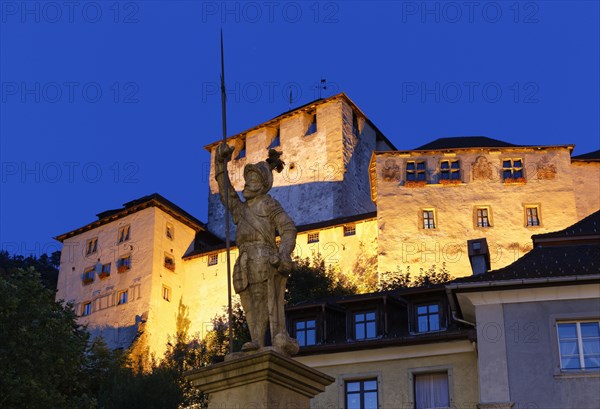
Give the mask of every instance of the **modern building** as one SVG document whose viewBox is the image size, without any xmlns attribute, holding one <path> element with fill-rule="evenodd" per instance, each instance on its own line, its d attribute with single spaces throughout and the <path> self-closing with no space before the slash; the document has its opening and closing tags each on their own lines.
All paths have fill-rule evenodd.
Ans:
<svg viewBox="0 0 600 409">
<path fill-rule="evenodd" d="M 447 287 L 452 313 L 477 326 L 477 353 L 479 374 L 480 408 L 537 408 L 552 409 L 575 408 L 582 409 L 598 407 L 600 400 L 600 210 L 561 231 L 533 236 L 533 250 L 509 266 L 479 275 L 457 279 Z"/>
</svg>

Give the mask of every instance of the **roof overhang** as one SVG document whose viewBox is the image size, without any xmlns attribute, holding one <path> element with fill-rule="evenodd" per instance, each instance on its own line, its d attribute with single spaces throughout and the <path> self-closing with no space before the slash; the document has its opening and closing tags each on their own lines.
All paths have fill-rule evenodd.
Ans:
<svg viewBox="0 0 600 409">
<path fill-rule="evenodd" d="M 385 141 L 389 145 L 391 149 L 396 149 L 394 145 L 349 97 L 344 93 L 342 92 L 330 97 L 316 100 L 308 103 L 295 109 L 288 111 L 262 123 L 227 138 L 227 142 L 236 140 L 236 139 L 245 137 L 249 133 L 262 128 L 275 126 L 283 120 L 304 112 L 308 112 L 314 110 L 317 106 L 337 100 L 343 100 L 351 106 L 353 110 L 357 111 L 376 132 L 376 139 Z M 218 140 L 203 147 L 209 152 L 222 142 Z"/>
</svg>

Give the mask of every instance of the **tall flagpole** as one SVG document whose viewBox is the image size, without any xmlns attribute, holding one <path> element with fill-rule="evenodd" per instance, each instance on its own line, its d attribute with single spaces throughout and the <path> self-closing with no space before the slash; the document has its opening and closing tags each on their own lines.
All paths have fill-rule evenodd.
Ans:
<svg viewBox="0 0 600 409">
<path fill-rule="evenodd" d="M 228 308 L 228 325 L 229 347 L 229 352 L 233 354 L 233 332 L 232 328 L 233 322 L 232 305 L 231 282 L 230 242 L 230 235 L 229 202 L 229 180 L 227 164 L 227 161 L 224 157 L 224 197 L 225 213 L 226 247 L 227 282 Z M 222 119 L 222 131 L 223 143 L 226 143 L 227 136 L 226 113 L 225 75 L 224 64 L 223 32 L 221 28 L 220 38 L 221 60 L 221 97 Z"/>
</svg>

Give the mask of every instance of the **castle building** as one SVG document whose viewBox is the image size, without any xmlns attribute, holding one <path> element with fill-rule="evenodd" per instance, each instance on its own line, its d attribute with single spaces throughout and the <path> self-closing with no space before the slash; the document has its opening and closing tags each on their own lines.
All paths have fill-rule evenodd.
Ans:
<svg viewBox="0 0 600 409">
<path fill-rule="evenodd" d="M 285 113 L 228 139 L 228 144 L 236 148 L 228 169 L 235 189 L 242 190 L 244 164 L 265 160 L 269 148 L 282 150 L 285 170 L 275 175 L 272 193 L 294 220 L 299 230 L 295 255 L 310 258 L 319 256 L 364 292 L 374 291 L 382 272 L 411 268 L 411 274 L 442 263 L 455 278 L 470 275 L 467 240 L 486 238 L 489 251 L 488 270 L 504 267 L 531 249 L 529 236 L 566 228 L 600 207 L 600 165 L 598 152 L 571 158 L 572 146 L 520 146 L 484 137 L 442 138 L 413 150 L 399 151 L 344 93 L 321 99 Z M 133 339 L 160 358 L 170 337 L 183 330 L 203 337 L 211 328 L 211 318 L 222 313 L 227 301 L 224 225 L 225 210 L 219 199 L 212 165 L 218 141 L 205 147 L 211 154 L 208 220 L 205 224 L 157 193 L 124 204 L 122 208 L 101 212 L 95 221 L 57 237 L 63 244 L 57 298 L 72 302 L 91 333 L 104 336 L 110 347 L 129 347 Z M 232 264 L 238 252 L 233 242 Z"/>
</svg>

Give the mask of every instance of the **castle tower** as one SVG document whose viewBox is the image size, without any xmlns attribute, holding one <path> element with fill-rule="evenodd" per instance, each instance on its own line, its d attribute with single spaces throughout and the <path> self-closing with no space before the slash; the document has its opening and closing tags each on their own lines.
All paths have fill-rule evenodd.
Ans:
<svg viewBox="0 0 600 409">
<path fill-rule="evenodd" d="M 298 226 L 372 212 L 377 210 L 370 196 L 368 169 L 370 158 L 373 151 L 387 151 L 395 148 L 376 127 L 345 94 L 341 93 L 331 97 L 314 101 L 233 136 L 228 139 L 228 144 L 235 148 L 229 167 L 230 178 L 234 187 L 239 193 L 243 188 L 243 169 L 246 164 L 265 160 L 269 148 L 281 149 L 286 166 L 282 174 L 274 174 L 274 184 L 270 194 L 280 202 Z M 211 167 L 209 185 L 208 229 L 220 237 L 224 237 L 224 207 L 220 201 L 213 167 L 215 150 L 220 142 L 215 142 L 205 147 L 211 154 Z"/>
</svg>

